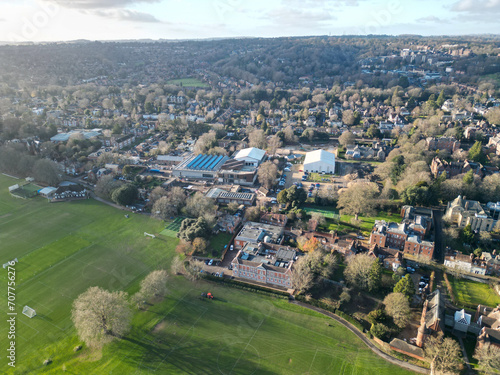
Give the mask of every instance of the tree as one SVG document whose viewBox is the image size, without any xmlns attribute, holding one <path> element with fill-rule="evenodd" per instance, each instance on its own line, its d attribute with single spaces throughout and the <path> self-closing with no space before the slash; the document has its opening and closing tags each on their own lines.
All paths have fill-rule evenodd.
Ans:
<svg viewBox="0 0 500 375">
<path fill-rule="evenodd" d="M 500 125 L 500 107 L 497 107 L 489 109 L 485 116 L 490 124 L 499 125 Z"/>
<path fill-rule="evenodd" d="M 255 206 L 253 207 L 248 207 L 245 211 L 245 219 L 249 221 L 259 222 L 261 213 L 260 207 Z"/>
<path fill-rule="evenodd" d="M 52 161 L 47 159 L 40 159 L 35 162 L 33 169 L 33 178 L 37 181 L 45 183 L 49 185 L 57 185 L 60 181 L 59 173 L 60 173 L 58 168 L 56 164 Z"/>
<path fill-rule="evenodd" d="M 121 180 L 116 180 L 110 175 L 101 177 L 96 184 L 95 191 L 96 195 L 104 199 L 111 199 L 112 194 L 114 190 L 115 190 L 124 184 Z"/>
<path fill-rule="evenodd" d="M 468 244 L 472 244 L 475 240 L 475 235 L 473 231 L 472 232 L 471 224 L 469 224 L 464 227 L 464 228 L 460 230 L 459 235 L 460 239 L 464 242 Z"/>
<path fill-rule="evenodd" d="M 354 112 L 351 110 L 344 110 L 342 114 L 342 121 L 345 125 L 349 126 L 354 125 L 355 121 L 355 119 Z"/>
<path fill-rule="evenodd" d="M 472 147 L 470 149 L 468 154 L 468 158 L 476 162 L 483 163 L 485 162 L 485 155 L 482 148 L 482 144 L 480 141 L 476 141 Z"/>
<path fill-rule="evenodd" d="M 278 169 L 276 165 L 270 161 L 266 161 L 260 166 L 257 173 L 259 181 L 265 188 L 270 189 L 273 185 L 276 180 L 278 172 Z"/>
<path fill-rule="evenodd" d="M 260 129 L 256 129 L 249 133 L 249 146 L 251 147 L 255 147 L 261 149 L 266 149 L 266 146 L 267 142 L 264 130 Z"/>
<path fill-rule="evenodd" d="M 379 261 L 375 260 L 371 265 L 368 276 L 368 289 L 371 293 L 372 292 L 376 290 L 380 287 L 381 283 L 382 275 L 382 267 Z"/>
<path fill-rule="evenodd" d="M 162 197 L 167 196 L 168 194 L 168 192 L 163 188 L 164 187 L 158 186 L 154 188 L 149 195 L 150 204 L 152 205 L 158 200 Z"/>
<path fill-rule="evenodd" d="M 417 206 L 415 205 L 423 206 L 428 205 L 431 200 L 431 194 L 430 190 L 428 186 L 420 186 L 414 185 L 406 188 L 401 194 L 402 199 L 404 204 L 408 205 Z"/>
<path fill-rule="evenodd" d="M 472 169 L 463 175 L 463 179 L 462 179 L 465 184 L 470 185 L 474 182 L 474 176 L 473 171 Z"/>
<path fill-rule="evenodd" d="M 277 200 L 279 203 L 286 204 L 290 203 L 292 206 L 297 207 L 306 201 L 307 197 L 305 190 L 298 187 L 294 185 L 287 189 L 283 190 L 279 193 L 278 192 Z"/>
<path fill-rule="evenodd" d="M 185 268 L 186 272 L 186 276 L 191 280 L 193 281 L 198 279 L 201 278 L 202 274 L 200 271 L 203 270 L 204 264 L 204 262 L 195 259 L 191 259 Z"/>
<path fill-rule="evenodd" d="M 192 244 L 194 252 L 195 253 L 197 253 L 204 254 L 208 247 L 208 242 L 205 238 L 199 237 L 198 237 L 193 240 Z"/>
<path fill-rule="evenodd" d="M 444 89 L 443 91 L 442 89 L 436 101 L 436 104 L 438 108 L 441 108 L 443 105 L 445 101 L 444 93 Z"/>
<path fill-rule="evenodd" d="M 302 247 L 302 250 L 305 252 L 313 252 L 319 249 L 320 249 L 321 245 L 320 241 L 315 237 L 314 236 L 307 240 Z"/>
<path fill-rule="evenodd" d="M 376 324 L 372 324 L 370 331 L 371 334 L 376 337 L 382 340 L 385 340 L 388 336 L 389 332 L 389 328 L 383 324 L 382 323 L 378 323 Z"/>
<path fill-rule="evenodd" d="M 136 186 L 131 184 L 126 184 L 121 186 L 113 191 L 111 197 L 114 202 L 123 206 L 132 204 L 138 195 L 138 190 Z"/>
<path fill-rule="evenodd" d="M 150 273 L 141 283 L 140 293 L 143 297 L 147 299 L 152 298 L 163 298 L 167 292 L 167 283 L 168 275 L 167 271 L 163 270 L 155 270 Z"/>
<path fill-rule="evenodd" d="M 409 322 L 410 318 L 410 306 L 407 298 L 404 294 L 395 292 L 390 294 L 385 297 L 384 301 L 385 309 L 388 315 L 392 317 L 395 323 L 399 328 L 403 328 L 407 326 Z"/>
<path fill-rule="evenodd" d="M 285 141 L 289 143 L 298 141 L 297 140 L 297 136 L 296 138 L 293 127 L 289 125 L 283 131 L 285 139 Z"/>
<path fill-rule="evenodd" d="M 165 220 L 178 215 L 185 204 L 187 198 L 184 191 L 181 187 L 174 187 L 168 192 L 166 192 L 166 196 L 163 196 L 156 201 L 153 205 L 152 211 L 151 211 L 154 216 Z"/>
<path fill-rule="evenodd" d="M 500 374 L 500 349 L 499 347 L 489 344 L 477 348 L 474 354 L 474 358 L 478 359 L 479 365 L 479 369 L 486 374 Z"/>
<path fill-rule="evenodd" d="M 376 124 L 371 124 L 367 130 L 366 132 L 366 136 L 373 139 L 374 138 L 381 138 L 382 134 L 380 130 Z"/>
<path fill-rule="evenodd" d="M 195 150 L 193 150 L 195 154 L 204 154 L 208 152 L 208 150 L 215 146 L 216 146 L 217 142 L 216 132 L 214 130 L 210 130 L 209 132 L 204 134 L 200 136 L 195 144 L 194 149 Z"/>
<path fill-rule="evenodd" d="M 277 149 L 281 147 L 282 146 L 282 142 L 279 136 L 277 135 L 275 135 L 271 137 L 268 142 L 268 150 L 270 155 L 274 155 L 276 153 Z"/>
<path fill-rule="evenodd" d="M 178 256 L 177 256 L 172 260 L 171 267 L 171 271 L 172 273 L 177 275 L 182 273 L 184 270 L 184 264 L 180 257 Z"/>
<path fill-rule="evenodd" d="M 444 338 L 442 333 L 437 336 L 430 336 L 426 341 L 424 350 L 426 358 L 428 358 L 431 363 L 430 365 L 431 369 L 431 374 L 458 374 L 461 368 L 462 363 L 461 354 L 462 353 L 459 344 L 451 338 Z"/>
<path fill-rule="evenodd" d="M 213 199 L 207 198 L 202 192 L 197 192 L 188 198 L 187 197 L 185 209 L 186 214 L 193 217 L 197 217 L 204 216 L 208 222 L 210 218 L 215 216 L 216 206 Z"/>
<path fill-rule="evenodd" d="M 77 298 L 73 303 L 72 318 L 79 336 L 88 346 L 95 347 L 99 347 L 114 340 L 126 334 L 130 330 L 131 317 L 131 313 L 129 305 L 126 298 L 127 294 L 123 292 L 110 292 L 97 287 L 91 287 Z"/>
<path fill-rule="evenodd" d="M 415 294 L 415 286 L 411 277 L 408 273 L 398 281 L 393 289 L 394 294 L 395 293 L 400 293 L 404 295 L 408 300 Z"/>
<path fill-rule="evenodd" d="M 211 230 L 210 226 L 209 226 L 204 217 L 200 217 L 197 219 L 187 218 L 182 221 L 177 237 L 185 241 L 192 243 L 196 238 L 201 237 L 206 237 L 210 234 Z"/>
<path fill-rule="evenodd" d="M 371 271 L 372 271 L 373 263 L 378 262 L 378 258 L 374 258 L 367 254 L 357 254 L 349 258 L 348 264 L 344 272 L 346 279 L 349 284 L 357 287 L 364 290 L 369 290 L 373 288 L 376 284 L 376 280 L 372 280 L 373 275 Z"/>
<path fill-rule="evenodd" d="M 373 210 L 373 203 L 372 201 L 378 191 L 378 187 L 375 183 L 367 182 L 357 182 L 347 187 L 349 188 L 343 190 L 339 197 L 337 206 L 341 209 L 342 214 L 353 215 L 355 216 L 355 220 L 358 220 L 358 216 L 361 214 L 370 214 Z"/>
<path fill-rule="evenodd" d="M 300 293 L 304 292 L 311 288 L 313 284 L 314 275 L 310 266 L 308 265 L 307 258 L 304 256 L 298 259 L 294 264 L 291 271 L 292 280 L 292 284 L 294 288 Z"/>
<path fill-rule="evenodd" d="M 353 145 L 355 141 L 355 137 L 353 133 L 345 130 L 339 138 L 339 144 L 345 147 L 349 145 Z"/>
</svg>

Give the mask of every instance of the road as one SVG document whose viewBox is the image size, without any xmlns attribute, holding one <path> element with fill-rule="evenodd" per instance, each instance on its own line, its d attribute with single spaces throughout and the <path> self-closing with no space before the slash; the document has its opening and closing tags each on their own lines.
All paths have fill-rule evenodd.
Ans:
<svg viewBox="0 0 500 375">
<path fill-rule="evenodd" d="M 433 209 L 434 227 L 435 237 L 435 248 L 434 257 L 438 262 L 443 263 L 444 261 L 444 246 L 443 239 L 442 220 L 443 212 L 438 209 Z"/>
</svg>

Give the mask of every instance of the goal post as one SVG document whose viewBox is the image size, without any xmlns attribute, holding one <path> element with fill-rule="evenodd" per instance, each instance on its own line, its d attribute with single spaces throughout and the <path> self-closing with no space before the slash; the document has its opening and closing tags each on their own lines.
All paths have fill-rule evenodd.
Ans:
<svg viewBox="0 0 500 375">
<path fill-rule="evenodd" d="M 30 318 L 34 318 L 32 317 L 36 316 L 36 311 L 28 306 L 26 306 L 28 305 L 24 306 L 22 313 Z"/>
</svg>

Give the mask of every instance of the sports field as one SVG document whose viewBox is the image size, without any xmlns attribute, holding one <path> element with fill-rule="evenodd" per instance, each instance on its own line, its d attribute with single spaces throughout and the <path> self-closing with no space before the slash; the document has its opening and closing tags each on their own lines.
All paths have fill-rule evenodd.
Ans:
<svg viewBox="0 0 500 375">
<path fill-rule="evenodd" d="M 177 234 L 179 231 L 182 221 L 186 218 L 182 217 L 177 217 L 165 227 L 166 228 L 159 233 L 165 236 L 176 238 Z"/>
<path fill-rule="evenodd" d="M 30 373 L 117 374 L 304 374 L 407 374 L 410 373 L 386 362 L 374 354 L 358 339 L 346 329 L 319 315 L 284 301 L 202 282 L 192 283 L 181 277 L 170 277 L 169 292 L 164 301 L 134 316 L 131 333 L 121 341 L 106 346 L 101 353 L 91 353 L 87 348 L 75 353 L 74 347 L 81 344 L 72 325 L 70 314 L 72 301 L 90 286 L 97 285 L 110 290 L 124 290 L 132 294 L 138 290 L 139 281 L 150 271 L 157 268 L 167 268 L 175 253 L 176 239 L 144 237 L 143 232 L 158 234 L 164 227 L 163 223 L 143 215 L 131 214 L 127 220 L 121 211 L 92 200 L 51 204 L 39 197 L 29 200 L 12 198 L 6 189 L 16 181 L 0 175 L 0 259 L 2 264 L 16 257 L 20 260 L 16 267 L 16 301 L 18 314 L 16 328 L 16 369 L 8 369 L 6 355 L 0 361 L 0 372 L 26 374 Z M 0 326 L 0 347 L 7 349 L 7 323 L 4 319 Z M 0 306 L 6 306 L 6 270 L 1 270 L 0 287 L 5 289 L 0 300 Z M 38 315 L 32 319 L 20 314 L 24 304 L 34 308 Z M 200 292 L 213 292 L 216 300 L 199 299 Z M 52 359 L 52 364 L 44 367 L 43 360 Z"/>
<path fill-rule="evenodd" d="M 210 87 L 209 85 L 195 78 L 184 78 L 180 79 L 176 79 L 168 81 L 167 80 L 167 84 L 177 85 L 181 85 L 185 87 L 204 88 Z"/>
</svg>

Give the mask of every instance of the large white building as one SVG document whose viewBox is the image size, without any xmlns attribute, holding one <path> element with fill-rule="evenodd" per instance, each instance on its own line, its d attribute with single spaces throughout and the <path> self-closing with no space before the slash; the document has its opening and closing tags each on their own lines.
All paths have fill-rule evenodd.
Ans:
<svg viewBox="0 0 500 375">
<path fill-rule="evenodd" d="M 306 153 L 304 164 L 304 171 L 308 172 L 327 173 L 333 174 L 335 171 L 335 155 L 329 152 L 322 150 L 317 150 Z"/>
<path fill-rule="evenodd" d="M 233 159 L 245 162 L 245 166 L 250 166 L 257 167 L 265 160 L 266 151 L 253 147 L 240 150 L 233 156 Z"/>
</svg>

